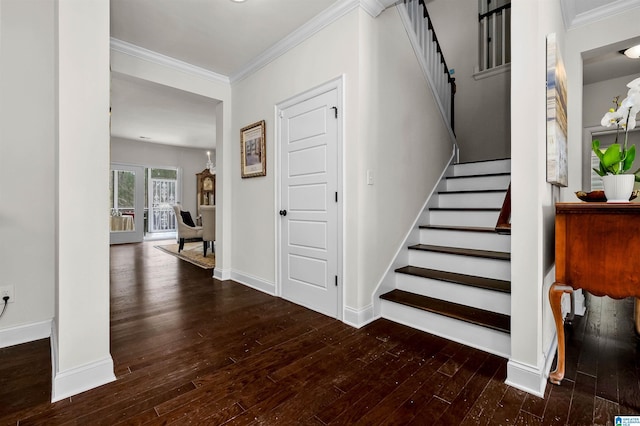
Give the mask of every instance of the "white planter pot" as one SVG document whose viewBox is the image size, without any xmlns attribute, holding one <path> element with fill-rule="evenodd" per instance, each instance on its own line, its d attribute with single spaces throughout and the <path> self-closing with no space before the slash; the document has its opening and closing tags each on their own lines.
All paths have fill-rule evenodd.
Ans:
<svg viewBox="0 0 640 426">
<path fill-rule="evenodd" d="M 629 200 L 633 190 L 635 178 L 633 174 L 621 174 L 619 175 L 606 175 L 602 177 L 605 195 L 608 203 L 615 202 L 629 202 Z"/>
</svg>

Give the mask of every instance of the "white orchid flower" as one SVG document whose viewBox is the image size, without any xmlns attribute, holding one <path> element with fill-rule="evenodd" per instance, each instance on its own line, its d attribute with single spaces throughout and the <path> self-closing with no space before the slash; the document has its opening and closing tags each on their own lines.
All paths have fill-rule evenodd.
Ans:
<svg viewBox="0 0 640 426">
<path fill-rule="evenodd" d="M 636 90 L 640 91 L 640 77 L 635 79 L 626 85 L 626 86 L 632 90 Z"/>
<path fill-rule="evenodd" d="M 619 123 L 623 116 L 620 109 L 616 111 L 612 109 L 610 109 L 603 117 L 601 121 L 601 125 L 604 126 L 609 127 L 613 124 L 615 124 Z"/>
</svg>

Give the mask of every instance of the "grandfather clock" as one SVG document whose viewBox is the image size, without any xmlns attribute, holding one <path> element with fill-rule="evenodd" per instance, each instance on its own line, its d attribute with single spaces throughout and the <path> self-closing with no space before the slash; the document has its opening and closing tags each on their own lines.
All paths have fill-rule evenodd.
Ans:
<svg viewBox="0 0 640 426">
<path fill-rule="evenodd" d="M 197 180 L 197 211 L 199 217 L 200 215 L 200 205 L 215 205 L 215 197 L 216 175 L 210 173 L 209 169 L 205 169 L 201 172 L 196 174 Z"/>
</svg>

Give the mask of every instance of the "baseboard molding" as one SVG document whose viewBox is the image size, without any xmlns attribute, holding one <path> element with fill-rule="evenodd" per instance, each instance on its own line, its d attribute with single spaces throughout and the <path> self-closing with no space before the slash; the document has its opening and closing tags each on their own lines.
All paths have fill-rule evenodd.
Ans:
<svg viewBox="0 0 640 426">
<path fill-rule="evenodd" d="M 344 307 L 343 312 L 343 322 L 353 327 L 360 328 L 373 321 L 377 319 L 374 314 L 374 306 L 375 305 L 371 304 L 359 310 L 348 307 Z"/>
<path fill-rule="evenodd" d="M 247 286 L 263 292 L 268 294 L 274 296 L 276 295 L 275 288 L 275 283 L 264 280 L 263 279 L 240 272 L 232 270 L 230 274 L 230 279 Z"/>
<path fill-rule="evenodd" d="M 231 278 L 231 271 L 227 269 L 214 268 L 213 277 L 216 279 L 223 281 L 230 280 Z"/>
<path fill-rule="evenodd" d="M 29 324 L 27 324 L 0 330 L 0 348 L 12 346 L 51 337 L 52 320 L 43 321 Z"/>
<path fill-rule="evenodd" d="M 507 365 L 507 378 L 505 382 L 508 385 L 542 398 L 544 397 L 545 390 L 547 382 L 548 371 L 542 370 L 529 365 L 518 362 L 519 361 L 510 360 Z M 551 363 L 547 363 L 550 369 Z M 545 370 L 547 367 L 545 364 Z"/>
<path fill-rule="evenodd" d="M 51 402 L 55 402 L 108 383 L 116 380 L 112 358 L 109 356 L 100 360 L 75 368 L 61 372 L 58 372 L 53 375 L 52 392 Z"/>
</svg>

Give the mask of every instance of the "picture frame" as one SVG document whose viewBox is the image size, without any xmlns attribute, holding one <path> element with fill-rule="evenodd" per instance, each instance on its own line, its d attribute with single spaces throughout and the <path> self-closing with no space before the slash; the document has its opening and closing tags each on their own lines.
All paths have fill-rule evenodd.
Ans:
<svg viewBox="0 0 640 426">
<path fill-rule="evenodd" d="M 568 170 L 567 113 L 567 80 L 566 73 L 556 40 L 556 34 L 547 34 L 547 55 L 546 78 L 547 92 L 546 96 L 547 160 L 547 167 L 546 178 L 547 182 L 557 186 L 568 187 Z"/>
<path fill-rule="evenodd" d="M 240 132 L 241 156 L 241 174 L 242 178 L 248 178 L 262 176 L 266 176 L 266 153 L 265 120 L 261 120 L 242 128 Z"/>
</svg>

